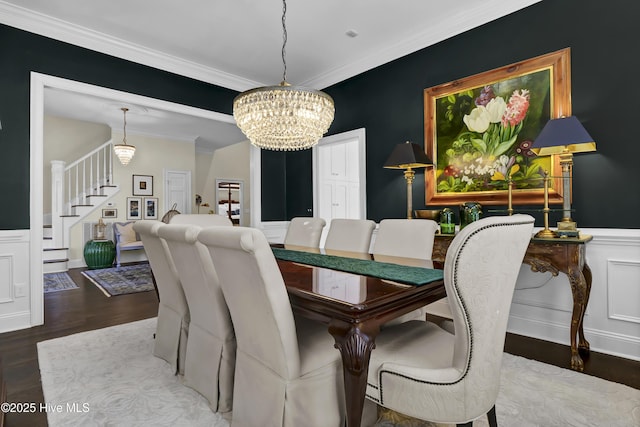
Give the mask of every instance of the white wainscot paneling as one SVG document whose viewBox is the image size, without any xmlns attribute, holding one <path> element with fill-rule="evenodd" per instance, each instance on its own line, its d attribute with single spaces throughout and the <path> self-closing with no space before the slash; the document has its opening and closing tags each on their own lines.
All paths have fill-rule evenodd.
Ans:
<svg viewBox="0 0 640 427">
<path fill-rule="evenodd" d="M 30 327 L 31 327 L 29 265 L 29 232 L 25 230 L 2 230 L 0 234 L 0 333 Z"/>
<path fill-rule="evenodd" d="M 592 274 L 592 284 L 589 301 L 583 323 L 585 337 L 589 342 L 592 351 L 606 353 L 640 361 L 640 229 L 581 229 L 582 234 L 593 236 L 593 240 L 586 244 L 586 259 Z M 528 271 L 528 267 L 524 266 L 519 277 L 511 309 L 508 330 L 514 333 L 568 345 L 570 344 L 570 325 L 573 306 L 573 297 L 567 276 L 561 272 L 556 278 L 547 273 L 543 274 Z"/>
<path fill-rule="evenodd" d="M 610 319 L 635 323 L 640 324 L 640 279 L 640 260 L 636 261 L 613 260 L 609 258 L 607 268 L 608 308 L 608 314 Z"/>
</svg>

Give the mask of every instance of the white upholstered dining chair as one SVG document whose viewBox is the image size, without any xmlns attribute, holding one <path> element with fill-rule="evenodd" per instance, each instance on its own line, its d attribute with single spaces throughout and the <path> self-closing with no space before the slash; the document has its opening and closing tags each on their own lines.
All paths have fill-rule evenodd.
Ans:
<svg viewBox="0 0 640 427">
<path fill-rule="evenodd" d="M 172 216 L 169 223 L 172 224 L 187 224 L 202 227 L 216 226 L 223 225 L 221 226 L 233 225 L 230 219 L 226 216 L 214 214 L 178 214 L 173 216 Z"/>
<path fill-rule="evenodd" d="M 282 276 L 269 244 L 261 231 L 243 227 L 202 229 L 197 238 L 209 248 L 232 318 L 237 340 L 237 347 L 232 427 L 262 426 L 311 427 L 342 426 L 345 420 L 342 365 L 339 352 L 334 348 L 334 342 L 325 325 L 301 318 L 294 318 Z"/>
<path fill-rule="evenodd" d="M 434 268 L 431 260 L 435 235 L 438 229 L 438 225 L 435 221 L 426 219 L 383 219 L 379 224 L 377 234 L 373 246 L 372 253 L 375 260 L 383 262 L 398 263 L 428 268 Z M 426 320 L 426 308 L 420 308 L 393 320 L 385 325 L 389 326 L 411 320 Z M 393 258 L 394 257 L 402 257 L 401 261 Z"/>
<path fill-rule="evenodd" d="M 189 311 L 186 299 L 172 258 L 164 240 L 159 237 L 158 230 L 166 224 L 156 220 L 141 220 L 134 223 L 133 228 L 140 237 L 151 268 L 159 299 L 157 322 L 153 354 L 167 361 L 176 373 L 184 374 L 184 368 L 189 322 Z"/>
<path fill-rule="evenodd" d="M 402 257 L 424 260 L 431 260 L 432 253 L 435 234 L 438 229 L 438 225 L 434 220 L 411 219 L 382 219 L 379 224 L 378 229 L 372 251 L 373 255 L 382 255 Z"/>
<path fill-rule="evenodd" d="M 327 223 L 324 219 L 315 217 L 293 217 L 290 222 L 285 236 L 284 243 L 285 246 L 300 246 L 318 248 L 322 234 L 323 229 Z"/>
<path fill-rule="evenodd" d="M 531 237 L 534 220 L 527 214 L 501 217 L 488 217 L 472 223 L 457 234 L 447 252 L 444 269 L 444 281 L 455 329 L 455 335 L 429 322 L 411 321 L 383 329 L 376 339 L 376 346 L 371 355 L 368 374 L 367 397 L 382 406 L 412 417 L 435 422 L 471 426 L 474 419 L 487 414 L 491 426 L 497 426 L 495 404 L 499 389 L 500 371 L 507 324 L 515 284 L 524 255 Z"/>
<path fill-rule="evenodd" d="M 190 312 L 189 338 L 187 343 L 184 374 L 184 384 L 196 390 L 206 398 L 214 411 L 224 413 L 231 412 L 233 404 L 233 381 L 236 345 L 234 332 L 229 312 L 222 293 L 217 275 L 207 248 L 197 241 L 197 234 L 204 228 L 193 225 L 171 223 L 159 228 L 159 235 L 166 241 L 183 287 Z M 227 217 L 227 226 L 215 226 L 207 228 L 233 228 Z"/>
<path fill-rule="evenodd" d="M 365 253 L 369 252 L 372 235 L 376 225 L 375 221 L 363 219 L 346 219 L 338 218 L 331 221 L 324 245 L 324 249 L 343 251 Z"/>
</svg>

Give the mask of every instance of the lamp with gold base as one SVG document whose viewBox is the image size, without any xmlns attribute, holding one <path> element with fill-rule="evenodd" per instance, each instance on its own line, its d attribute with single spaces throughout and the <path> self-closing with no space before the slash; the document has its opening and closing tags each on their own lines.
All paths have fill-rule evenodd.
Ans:
<svg viewBox="0 0 640 427">
<path fill-rule="evenodd" d="M 575 116 L 550 119 L 533 143 L 531 150 L 539 156 L 558 155 L 562 171 L 563 193 L 563 219 L 559 221 L 557 234 L 561 237 L 579 237 L 576 222 L 571 218 L 571 186 L 573 159 L 573 153 L 590 152 L 596 151 L 596 145 L 592 138 Z"/>
<path fill-rule="evenodd" d="M 423 168 L 432 165 L 431 161 L 420 146 L 414 143 L 408 142 L 399 144 L 395 147 L 390 156 L 384 164 L 384 168 L 395 169 L 404 169 L 404 176 L 407 183 L 407 219 L 413 219 L 412 200 L 412 186 L 415 175 L 414 169 L 419 168 Z"/>
</svg>

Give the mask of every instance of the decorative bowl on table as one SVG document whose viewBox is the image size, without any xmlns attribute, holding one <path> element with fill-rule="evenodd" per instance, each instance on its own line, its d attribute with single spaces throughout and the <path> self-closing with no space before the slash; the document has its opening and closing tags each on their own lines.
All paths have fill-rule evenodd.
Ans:
<svg viewBox="0 0 640 427">
<path fill-rule="evenodd" d="M 430 219 L 435 221 L 438 222 L 440 221 L 440 216 L 441 210 L 439 210 L 433 209 L 435 210 L 415 210 L 414 213 L 414 217 L 420 219 Z"/>
</svg>

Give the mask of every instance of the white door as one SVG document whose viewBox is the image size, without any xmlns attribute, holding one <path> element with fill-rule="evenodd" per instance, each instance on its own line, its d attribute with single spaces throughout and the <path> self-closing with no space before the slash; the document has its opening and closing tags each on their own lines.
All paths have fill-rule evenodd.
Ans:
<svg viewBox="0 0 640 427">
<path fill-rule="evenodd" d="M 165 213 L 173 208 L 174 204 L 176 205 L 175 209 L 184 214 L 189 214 L 192 212 L 191 189 L 191 171 L 181 171 L 165 170 L 164 172 L 165 192 L 164 211 Z"/>
<path fill-rule="evenodd" d="M 320 243 L 322 247 L 332 218 L 366 219 L 366 200 L 365 133 L 364 128 L 324 138 L 313 148 L 314 209 L 314 215 L 323 218 L 327 223 Z"/>
</svg>

